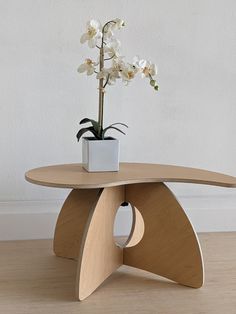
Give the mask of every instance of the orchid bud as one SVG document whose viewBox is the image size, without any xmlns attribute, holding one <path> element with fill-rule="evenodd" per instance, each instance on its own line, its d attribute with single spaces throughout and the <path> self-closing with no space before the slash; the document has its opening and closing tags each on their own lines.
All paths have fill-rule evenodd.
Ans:
<svg viewBox="0 0 236 314">
<path fill-rule="evenodd" d="M 154 87 L 156 83 L 156 81 L 152 79 L 151 81 L 150 79 L 150 85 Z"/>
</svg>

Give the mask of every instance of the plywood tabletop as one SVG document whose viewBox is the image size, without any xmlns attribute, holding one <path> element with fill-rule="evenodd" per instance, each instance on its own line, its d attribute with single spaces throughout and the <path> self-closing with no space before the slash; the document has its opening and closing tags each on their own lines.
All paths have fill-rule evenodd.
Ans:
<svg viewBox="0 0 236 314">
<path fill-rule="evenodd" d="M 81 164 L 72 164 L 56 165 L 38 168 L 28 171 L 25 175 L 26 180 L 32 183 L 44 186 L 66 188 L 85 189 L 115 186 L 134 183 L 155 182 L 179 182 L 203 184 L 227 187 L 236 187 L 236 177 L 231 176 L 215 172 L 205 170 L 186 167 L 167 165 L 137 163 L 120 163 L 120 171 L 116 172 L 102 172 L 90 173 L 83 169 Z"/>
</svg>

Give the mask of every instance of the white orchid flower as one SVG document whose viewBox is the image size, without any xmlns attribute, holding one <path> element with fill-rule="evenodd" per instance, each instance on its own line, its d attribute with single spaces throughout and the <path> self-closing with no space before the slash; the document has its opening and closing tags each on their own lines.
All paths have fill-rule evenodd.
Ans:
<svg viewBox="0 0 236 314">
<path fill-rule="evenodd" d="M 84 33 L 81 37 L 80 41 L 82 44 L 88 41 L 88 45 L 90 48 L 94 48 L 97 44 L 97 41 L 102 38 L 101 25 L 98 21 L 92 19 L 88 22 L 87 23 L 87 28 L 86 33 Z"/>
<path fill-rule="evenodd" d="M 138 71 L 138 70 L 134 65 L 128 64 L 126 65 L 122 68 L 121 75 L 123 82 L 127 83 L 126 84 L 126 85 L 134 78 Z"/>
<path fill-rule="evenodd" d="M 110 21 L 106 26 L 104 30 L 104 38 L 106 39 L 110 39 L 108 38 L 113 37 L 114 33 L 113 32 L 118 29 L 120 29 L 125 25 L 124 21 L 118 18 L 115 19 Z"/>
<path fill-rule="evenodd" d="M 155 76 L 157 73 L 157 66 L 154 64 L 148 61 L 147 61 L 143 69 L 142 70 L 142 77 L 146 77 Z"/>
<path fill-rule="evenodd" d="M 97 74 L 96 78 L 99 79 L 107 79 L 107 78 L 109 74 L 109 69 L 105 68 L 104 68 L 98 73 Z"/>
<path fill-rule="evenodd" d="M 112 61 L 112 66 L 108 69 L 107 70 L 106 75 L 106 79 L 108 79 L 108 84 L 110 85 L 114 85 L 116 81 L 116 80 L 121 78 L 121 73 L 124 66 L 124 60 L 123 62 L 122 57 L 117 57 L 119 58 L 114 58 Z"/>
<path fill-rule="evenodd" d="M 118 71 L 116 72 L 121 72 L 122 70 L 125 66 L 125 62 L 123 60 L 124 57 L 123 56 L 119 56 L 119 57 L 113 59 L 112 62 L 112 66 L 113 70 Z"/>
<path fill-rule="evenodd" d="M 141 71 L 145 66 L 147 61 L 143 59 L 141 59 L 137 56 L 136 55 L 133 59 L 133 65 L 138 69 Z"/>
<path fill-rule="evenodd" d="M 93 62 L 91 59 L 87 58 L 84 63 L 79 66 L 78 71 L 80 73 L 87 72 L 87 75 L 92 75 L 95 71 L 95 67 L 98 63 L 97 62 Z"/>
<path fill-rule="evenodd" d="M 141 76 L 144 78 L 145 77 L 155 76 L 157 73 L 157 69 L 156 65 L 152 63 L 149 61 L 142 59 L 140 59 L 136 56 L 135 56 L 133 61 L 133 65 L 141 72 Z"/>
<path fill-rule="evenodd" d="M 113 37 L 109 40 L 104 48 L 104 52 L 108 54 L 110 58 L 115 57 L 119 57 L 120 55 L 119 51 L 120 47 L 121 46 L 120 41 Z"/>
<path fill-rule="evenodd" d="M 117 18 L 115 19 L 114 20 L 115 24 L 113 24 L 112 28 L 115 29 L 120 29 L 125 26 L 125 24 L 124 20 Z"/>
<path fill-rule="evenodd" d="M 116 77 L 116 75 L 113 75 L 113 71 L 112 73 L 110 73 L 108 81 L 109 86 L 110 85 L 114 85 L 116 83 L 116 79 L 120 77 Z"/>
<path fill-rule="evenodd" d="M 133 63 L 125 63 L 123 60 L 124 57 L 120 55 L 120 41 L 115 38 L 113 33 L 124 26 L 124 20 L 118 18 L 109 21 L 103 26 L 97 20 L 90 20 L 87 24 L 86 33 L 83 34 L 80 40 L 83 43 L 88 42 L 88 46 L 91 48 L 97 46 L 100 51 L 98 61 L 95 62 L 90 59 L 86 59 L 84 63 L 79 66 L 78 71 L 81 73 L 86 72 L 88 76 L 95 73 L 98 80 L 103 80 L 103 88 L 99 89 L 99 92 L 103 92 L 107 84 L 112 85 L 116 82 L 117 79 L 120 79 L 127 84 L 135 77 L 137 73 L 140 73 L 143 78 L 145 77 L 150 80 L 150 85 L 156 90 L 158 90 L 158 86 L 156 80 L 152 77 L 157 74 L 157 69 L 156 65 L 144 59 L 140 59 L 137 55 L 133 60 Z M 110 67 L 104 67 L 104 61 L 109 61 Z M 100 71 L 96 70 L 96 66 L 100 63 Z"/>
<path fill-rule="evenodd" d="M 121 78 L 121 71 L 122 71 L 120 66 L 118 64 L 112 63 L 115 65 L 113 66 L 109 69 L 109 77 L 108 84 L 111 85 L 115 84 L 116 80 L 120 78 Z"/>
<path fill-rule="evenodd" d="M 96 75 L 97 79 L 103 79 L 110 85 L 114 84 L 116 80 L 117 77 L 115 76 L 117 75 L 116 72 L 114 72 L 112 68 L 104 68 Z"/>
<path fill-rule="evenodd" d="M 121 71 L 121 67 L 117 65 L 119 64 L 112 63 L 115 64 L 115 65 L 109 68 L 104 68 L 96 75 L 97 79 L 103 79 L 107 81 L 107 84 L 112 85 L 116 82 L 116 79 L 118 79 L 122 76 L 120 75 Z"/>
</svg>

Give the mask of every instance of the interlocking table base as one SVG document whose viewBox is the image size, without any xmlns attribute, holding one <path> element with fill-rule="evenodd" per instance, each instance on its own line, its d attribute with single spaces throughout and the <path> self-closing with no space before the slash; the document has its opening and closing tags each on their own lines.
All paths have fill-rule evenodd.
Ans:
<svg viewBox="0 0 236 314">
<path fill-rule="evenodd" d="M 236 187 L 236 178 L 231 176 L 199 169 L 166 165 L 127 163 L 120 163 L 120 172 L 89 173 L 84 170 L 81 164 L 74 164 L 58 165 L 39 168 L 28 171 L 25 176 L 29 182 L 46 186 L 72 189 L 62 208 L 57 221 L 54 237 L 54 251 L 57 256 L 78 260 L 76 284 L 76 296 L 80 301 L 87 297 L 113 272 L 123 264 L 142 269 L 159 275 L 189 287 L 200 288 L 204 281 L 204 265 L 200 245 L 196 234 L 185 212 L 173 194 L 164 182 L 180 182 L 204 184 L 226 187 Z M 126 244 L 122 247 L 115 243 L 113 235 L 113 226 L 117 210 L 123 202 L 128 202 L 132 206 L 133 218 L 132 229 Z"/>
</svg>

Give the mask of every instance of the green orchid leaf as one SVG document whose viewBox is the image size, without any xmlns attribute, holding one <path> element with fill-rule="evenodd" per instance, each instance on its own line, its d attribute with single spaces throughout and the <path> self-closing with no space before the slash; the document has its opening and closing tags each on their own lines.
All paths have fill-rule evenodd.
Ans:
<svg viewBox="0 0 236 314">
<path fill-rule="evenodd" d="M 111 125 L 107 127 L 103 130 L 102 135 L 102 139 L 104 139 L 105 135 L 106 132 L 110 129 L 114 129 L 119 132 L 125 135 L 127 134 L 125 133 L 121 130 L 118 128 Z"/>
<path fill-rule="evenodd" d="M 109 126 L 120 125 L 127 127 L 128 129 L 128 125 L 127 125 L 123 123 L 117 122 L 118 123 L 114 123 Z"/>
<path fill-rule="evenodd" d="M 76 136 L 78 141 L 79 141 L 83 134 L 87 132 L 91 132 L 98 140 L 99 138 L 98 134 L 97 134 L 92 126 L 91 127 L 85 128 L 80 129 Z"/>
<path fill-rule="evenodd" d="M 81 124 L 89 123 L 90 122 L 93 126 L 94 130 L 97 132 L 99 127 L 98 122 L 92 119 L 86 118 L 85 118 L 81 120 L 80 123 Z"/>
<path fill-rule="evenodd" d="M 87 118 L 83 118 L 80 122 L 80 124 L 84 124 L 90 122 L 91 122 L 92 119 Z"/>
</svg>

